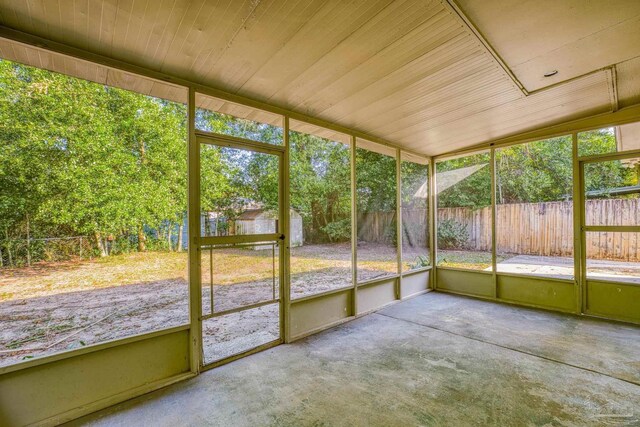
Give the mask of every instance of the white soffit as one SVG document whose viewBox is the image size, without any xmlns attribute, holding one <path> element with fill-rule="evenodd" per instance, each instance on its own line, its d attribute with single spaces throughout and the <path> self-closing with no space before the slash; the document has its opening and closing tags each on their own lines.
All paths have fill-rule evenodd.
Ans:
<svg viewBox="0 0 640 427">
<path fill-rule="evenodd" d="M 517 78 L 529 92 L 561 82 L 640 56 L 640 1 L 634 0 L 456 0 L 458 6 L 504 61 Z M 555 70 L 559 73 L 549 78 L 543 75 Z"/>
<path fill-rule="evenodd" d="M 619 102 L 621 108 L 640 103 L 640 56 L 633 59 L 621 63 L 616 66 L 617 76 L 617 87 Z"/>
<path fill-rule="evenodd" d="M 618 146 L 618 151 L 636 150 L 640 150 L 640 123 L 634 123 L 618 126 L 616 130 L 616 138 Z"/>
<path fill-rule="evenodd" d="M 155 97 L 186 104 L 188 95 L 187 88 L 133 74 L 75 58 L 70 57 L 35 47 L 25 45 L 8 40 L 0 38 L 0 58 L 56 72 L 70 76 Z"/>
<path fill-rule="evenodd" d="M 331 122 L 388 141 L 421 154 L 436 155 L 593 114 L 614 111 L 617 107 L 611 72 L 598 71 L 526 96 L 446 0 L 190 0 L 144 0 L 22 1 L 0 0 L 0 25 L 94 53 Z M 550 53 L 542 48 L 549 42 L 553 52 L 562 52 L 567 41 L 578 40 L 585 28 L 601 25 L 600 33 L 606 34 L 623 12 L 629 23 L 640 0 L 581 1 L 536 1 L 460 0 L 461 9 L 470 9 L 473 20 L 491 18 L 491 28 L 484 28 L 482 21 L 476 23 L 489 40 L 506 32 L 511 38 L 506 50 L 520 53 L 519 61 L 529 61 Z M 1 57 L 164 98 L 185 102 L 185 91 L 181 88 L 4 40 L 0 45 Z M 632 59 L 619 65 L 618 79 L 620 107 L 639 102 L 638 63 Z M 270 122 L 268 115 L 216 99 L 203 101 L 199 106 Z M 588 2 L 593 10 L 583 17 L 564 12 L 563 5 Z M 556 27 L 566 27 L 562 44 L 547 34 L 554 26 L 545 27 L 550 9 Z M 599 48 L 612 55 L 631 49 L 629 42 L 610 47 L 611 39 L 603 38 Z M 544 41 L 533 43 L 530 31 L 519 37 L 518 28 L 543 28 Z M 589 58 L 575 47 L 564 60 L 579 65 Z M 593 16 L 602 2 L 614 7 L 594 24 Z M 508 62 L 498 42 L 493 47 Z M 636 29 L 631 28 L 625 34 L 633 39 Z M 600 53 L 593 60 L 605 61 Z M 300 128 L 312 132 L 308 126 Z"/>
</svg>

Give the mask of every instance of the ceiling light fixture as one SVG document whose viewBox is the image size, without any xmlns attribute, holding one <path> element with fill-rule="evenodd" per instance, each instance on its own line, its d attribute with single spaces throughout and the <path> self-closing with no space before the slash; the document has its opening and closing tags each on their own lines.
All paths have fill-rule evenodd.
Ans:
<svg viewBox="0 0 640 427">
<path fill-rule="evenodd" d="M 551 77 L 559 73 L 558 72 L 557 70 L 553 70 L 544 74 L 544 77 Z"/>
</svg>

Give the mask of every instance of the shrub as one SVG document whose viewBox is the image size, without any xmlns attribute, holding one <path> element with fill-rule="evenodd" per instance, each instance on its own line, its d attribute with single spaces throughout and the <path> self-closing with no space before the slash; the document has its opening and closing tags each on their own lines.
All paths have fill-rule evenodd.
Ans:
<svg viewBox="0 0 640 427">
<path fill-rule="evenodd" d="M 343 241 L 350 240 L 351 236 L 351 218 L 346 218 L 341 220 L 332 222 L 321 228 L 321 229 L 329 238 L 331 242 L 338 242 Z"/>
<path fill-rule="evenodd" d="M 469 238 L 469 234 L 467 230 L 467 226 L 451 219 L 447 219 L 438 222 L 438 230 L 437 235 L 438 243 L 438 247 L 442 249 L 449 249 L 464 248 Z"/>
<path fill-rule="evenodd" d="M 409 267 L 411 268 L 409 269 L 416 269 L 426 267 L 430 265 L 429 259 L 426 256 L 418 255 L 413 264 L 412 262 Z"/>
</svg>

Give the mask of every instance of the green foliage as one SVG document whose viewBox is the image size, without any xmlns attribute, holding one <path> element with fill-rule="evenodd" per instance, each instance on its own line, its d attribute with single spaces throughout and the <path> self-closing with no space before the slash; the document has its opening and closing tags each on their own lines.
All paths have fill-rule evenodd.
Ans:
<svg viewBox="0 0 640 427">
<path fill-rule="evenodd" d="M 573 182 L 572 138 L 568 136 L 515 145 L 496 150 L 496 179 L 497 203 L 532 203 L 565 200 L 571 197 Z"/>
<path fill-rule="evenodd" d="M 570 135 L 522 144 L 518 144 L 495 150 L 496 175 L 496 202 L 500 204 L 523 203 L 538 203 L 555 201 L 570 200 L 573 192 L 573 172 L 572 139 Z M 438 173 L 455 170 L 475 165 L 487 165 L 438 194 L 438 207 L 467 207 L 477 209 L 489 206 L 491 202 L 491 193 L 490 156 L 487 152 L 440 162 L 435 166 Z M 587 191 L 634 185 L 634 171 L 619 161 L 591 163 L 585 167 L 585 185 Z M 609 129 L 580 133 L 580 151 L 582 155 L 588 155 L 612 152 L 616 150 L 615 134 Z"/>
<path fill-rule="evenodd" d="M 418 255 L 413 263 L 410 264 L 409 267 L 411 270 L 426 267 L 430 266 L 430 262 L 428 256 Z"/>
<path fill-rule="evenodd" d="M 334 242 L 349 241 L 351 236 L 350 151 L 348 146 L 340 142 L 331 141 L 311 135 L 295 132 L 290 132 L 290 175 L 291 207 L 303 217 L 303 231 L 305 242 L 310 243 Z"/>
<path fill-rule="evenodd" d="M 638 177 L 640 174 L 640 165 L 636 164 L 635 166 L 627 164 L 619 160 L 612 160 L 612 161 L 592 163 L 588 163 L 584 165 L 585 183 L 585 187 L 586 191 L 596 191 L 602 194 L 597 197 L 609 197 L 608 192 L 613 189 L 621 187 L 634 186 L 638 185 Z M 638 197 L 638 193 L 625 196 L 626 197 Z"/>
<path fill-rule="evenodd" d="M 479 209 L 491 205 L 491 178 L 489 165 L 490 161 L 490 153 L 481 153 L 479 154 L 471 155 L 443 161 L 436 164 L 436 172 L 441 173 L 478 165 L 484 166 L 474 173 L 451 186 L 438 193 L 438 207 L 442 208 L 447 207 L 468 207 L 474 209 Z"/>
<path fill-rule="evenodd" d="M 392 157 L 363 149 L 357 147 L 356 152 L 356 174 L 357 206 L 359 214 L 369 212 L 392 212 L 396 210 L 396 160 Z"/>
<path fill-rule="evenodd" d="M 408 208 L 426 208 L 428 204 L 427 197 L 416 197 L 416 195 L 424 185 L 428 188 L 429 170 L 429 166 L 417 163 L 406 161 L 401 161 L 401 178 L 402 182 L 401 189 L 402 194 L 401 196 L 402 206 Z"/>
<path fill-rule="evenodd" d="M 242 150 L 212 146 L 202 146 L 201 151 L 201 207 L 203 211 L 219 212 L 231 219 L 240 214 L 247 203 L 257 202 L 267 209 L 276 210 L 278 203 L 278 160 L 276 156 L 259 153 L 252 153 Z M 202 130 L 239 137 L 272 144 L 283 144 L 282 128 L 203 109 L 197 109 L 196 114 L 196 127 Z"/>
<path fill-rule="evenodd" d="M 338 221 L 331 222 L 322 228 L 322 232 L 326 234 L 331 242 L 340 242 L 349 241 L 351 237 L 351 218 L 346 218 Z"/>
<path fill-rule="evenodd" d="M 613 153 L 617 151 L 617 146 L 615 134 L 613 127 L 601 129 L 581 132 L 578 135 L 578 156 L 588 156 L 602 154 Z"/>
<path fill-rule="evenodd" d="M 213 111 L 197 108 L 195 120 L 197 129 L 220 134 L 233 136 L 256 141 L 277 145 L 282 145 L 283 141 L 283 131 L 281 127 L 271 125 L 250 120 L 239 118 L 229 115 Z"/>
<path fill-rule="evenodd" d="M 438 222 L 438 230 L 437 234 L 438 238 L 438 248 L 443 249 L 460 249 L 465 247 L 469 238 L 469 234 L 466 225 L 451 219 L 446 219 Z"/>
<path fill-rule="evenodd" d="M 0 61 L 0 198 L 0 221 L 6 238 L 24 238 L 27 218 L 30 218 L 30 237 L 51 237 L 82 234 L 95 236 L 99 240 L 110 234 L 132 233 L 143 224 L 157 228 L 163 221 L 180 221 L 186 209 L 186 108 L 181 105 L 5 61 Z"/>
</svg>

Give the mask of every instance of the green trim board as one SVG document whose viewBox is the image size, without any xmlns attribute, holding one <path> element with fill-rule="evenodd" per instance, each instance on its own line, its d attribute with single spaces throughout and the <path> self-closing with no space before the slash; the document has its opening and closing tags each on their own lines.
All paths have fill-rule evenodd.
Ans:
<svg viewBox="0 0 640 427">
<path fill-rule="evenodd" d="M 0 367 L 0 379 L 3 374 L 28 369 L 36 366 L 55 362 L 61 360 L 80 356 L 84 354 L 100 351 L 112 347 L 120 346 L 139 341 L 147 340 L 158 336 L 171 334 L 180 331 L 189 331 L 191 327 L 187 324 L 179 326 L 145 333 L 122 338 L 119 338 L 91 345 L 85 347 L 68 350 L 44 356 L 26 360 L 13 364 Z"/>
<path fill-rule="evenodd" d="M 353 288 L 347 288 L 342 290 L 318 296 L 310 299 L 296 300 L 291 301 L 290 310 L 290 329 L 291 341 L 298 339 L 313 332 L 325 329 L 333 325 L 340 320 L 353 316 L 352 309 Z"/>
<path fill-rule="evenodd" d="M 590 315 L 623 322 L 640 323 L 640 286 L 635 284 L 588 280 L 585 295 L 587 307 L 583 310 L 576 309 L 575 303 L 579 293 L 579 287 L 575 281 L 533 276 L 496 274 L 497 298 L 491 295 L 493 284 L 493 275 L 478 271 L 460 270 L 436 268 L 436 290 L 446 292 L 478 297 L 484 299 L 518 305 L 568 313 Z"/>
</svg>

